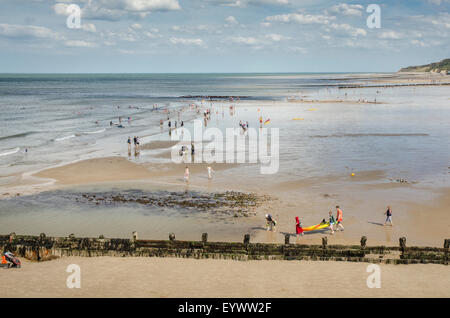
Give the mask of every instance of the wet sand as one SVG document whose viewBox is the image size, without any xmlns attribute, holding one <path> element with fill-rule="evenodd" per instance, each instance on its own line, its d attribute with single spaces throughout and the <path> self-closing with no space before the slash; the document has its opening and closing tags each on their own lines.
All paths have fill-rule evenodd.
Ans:
<svg viewBox="0 0 450 318">
<path fill-rule="evenodd" d="M 442 246 L 444 239 L 448 238 L 450 219 L 448 208 L 450 204 L 450 188 L 430 189 L 411 183 L 401 183 L 388 180 L 384 172 L 379 170 L 359 172 L 354 175 L 334 175 L 291 181 L 279 181 L 275 178 L 271 182 L 248 179 L 239 180 L 243 166 L 222 164 L 213 164 L 214 178 L 211 182 L 207 177 L 206 163 L 196 164 L 188 164 L 191 174 L 189 186 L 183 182 L 184 164 L 138 164 L 121 157 L 110 157 L 83 161 L 39 172 L 36 176 L 54 179 L 57 187 L 79 186 L 102 183 L 106 186 L 122 184 L 131 188 L 137 187 L 139 183 L 149 183 L 161 189 L 177 186 L 183 189 L 206 191 L 222 191 L 233 190 L 272 196 L 272 200 L 256 209 L 256 216 L 245 219 L 253 242 L 264 242 L 279 243 L 284 242 L 284 234 L 292 235 L 291 241 L 301 244 L 320 244 L 322 236 L 328 236 L 329 244 L 358 244 L 360 236 L 368 236 L 368 245 L 398 245 L 398 238 L 406 235 L 408 246 Z M 295 235 L 295 216 L 301 216 L 304 226 L 315 225 L 328 216 L 328 212 L 331 208 L 335 215 L 335 205 L 340 205 L 344 211 L 344 222 L 345 230 L 331 235 L 328 230 L 309 232 L 298 240 Z M 279 221 L 275 232 L 267 232 L 264 227 L 264 213 L 270 213 Z M 392 205 L 394 226 L 383 226 L 385 218 L 383 214 L 387 204 Z M 227 238 L 231 241 L 241 241 L 244 233 L 234 233 Z M 123 237 L 128 237 L 131 229 L 124 229 Z M 149 239 L 164 239 L 167 237 L 145 237 Z M 177 237 L 183 240 L 183 233 L 177 233 Z"/>
<path fill-rule="evenodd" d="M 183 297 L 259 297 L 429 297 L 450 297 L 450 270 L 448 266 L 431 264 L 403 265 L 389 265 L 381 264 L 381 288 L 367 288 L 367 279 L 370 274 L 366 272 L 368 263 L 355 263 L 312 261 L 254 261 L 204 260 L 169 258 L 125 258 L 99 257 L 93 258 L 70 257 L 47 262 L 38 263 L 25 261 L 21 269 L 0 270 L 0 277 L 4 286 L 15 286 L 11 288 L 1 288 L 0 297 Z M 65 270 L 70 263 L 80 265 L 81 275 L 81 289 L 70 289 L 66 287 L 66 281 L 69 275 Z"/>
</svg>

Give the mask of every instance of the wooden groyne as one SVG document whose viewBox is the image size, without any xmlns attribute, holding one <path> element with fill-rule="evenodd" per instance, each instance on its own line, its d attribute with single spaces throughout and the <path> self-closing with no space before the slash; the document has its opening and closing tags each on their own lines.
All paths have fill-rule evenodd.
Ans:
<svg viewBox="0 0 450 318">
<path fill-rule="evenodd" d="M 290 236 L 285 235 L 285 244 L 250 243 L 250 235 L 246 234 L 242 243 L 238 242 L 208 242 L 208 234 L 203 232 L 201 241 L 180 241 L 175 239 L 175 235 L 171 233 L 168 240 L 139 240 L 136 232 L 134 231 L 131 239 L 95 238 L 79 238 L 72 234 L 67 237 L 48 237 L 43 233 L 39 236 L 29 236 L 12 234 L 6 235 L 0 235 L 0 246 L 3 252 L 10 251 L 21 257 L 35 261 L 44 261 L 69 256 L 83 256 L 87 257 L 106 256 L 129 257 L 173 257 L 202 259 L 206 258 L 219 259 L 248 260 L 322 260 L 399 264 L 431 263 L 448 265 L 448 256 L 450 239 L 444 239 L 444 248 L 432 247 L 407 247 L 405 237 L 399 238 L 399 246 L 366 246 L 367 239 L 364 235 L 358 245 L 328 245 L 327 237 L 322 237 L 322 245 L 291 244 L 289 240 Z"/>
<path fill-rule="evenodd" d="M 416 86 L 414 87 L 423 86 L 443 86 L 450 85 L 450 82 L 444 82 L 442 83 L 416 83 L 396 84 L 382 84 L 370 85 L 362 84 L 342 85 L 338 85 L 338 89 L 347 89 L 366 88 L 386 88 L 403 87 Z"/>
</svg>

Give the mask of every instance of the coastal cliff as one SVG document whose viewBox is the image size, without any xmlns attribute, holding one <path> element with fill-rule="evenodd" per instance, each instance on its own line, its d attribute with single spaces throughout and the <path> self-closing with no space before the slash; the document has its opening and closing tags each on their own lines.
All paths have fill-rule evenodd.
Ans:
<svg viewBox="0 0 450 318">
<path fill-rule="evenodd" d="M 448 74 L 450 71 L 450 58 L 441 61 L 424 65 L 416 66 L 410 66 L 403 68 L 400 69 L 399 72 L 426 72 L 439 73 Z"/>
</svg>

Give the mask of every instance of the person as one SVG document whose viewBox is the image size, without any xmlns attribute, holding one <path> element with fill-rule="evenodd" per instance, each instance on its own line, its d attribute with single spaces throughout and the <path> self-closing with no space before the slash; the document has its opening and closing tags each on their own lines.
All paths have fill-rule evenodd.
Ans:
<svg viewBox="0 0 450 318">
<path fill-rule="evenodd" d="M 171 129 L 171 121 L 169 120 L 168 123 L 168 127 L 170 131 Z"/>
<path fill-rule="evenodd" d="M 191 142 L 191 155 L 194 156 L 195 155 L 195 151 L 194 144 L 195 143 Z"/>
<path fill-rule="evenodd" d="M 140 137 L 136 137 L 136 151 L 140 152 L 139 151 L 140 143 L 139 138 Z"/>
<path fill-rule="evenodd" d="M 265 215 L 266 221 L 266 225 L 267 231 L 272 231 L 272 229 L 274 230 L 275 225 L 276 227 L 276 222 L 271 215 L 272 214 L 267 214 Z"/>
<path fill-rule="evenodd" d="M 331 234 L 334 234 L 334 228 L 336 221 L 333 215 L 331 209 L 329 212 L 329 221 Z"/>
<path fill-rule="evenodd" d="M 188 166 L 186 166 L 185 171 L 184 178 L 184 180 L 187 184 L 189 181 L 189 170 Z"/>
<path fill-rule="evenodd" d="M 298 239 L 300 235 L 302 236 L 304 235 L 302 225 L 302 223 L 298 216 L 295 217 L 296 223 L 296 234 Z"/>
<path fill-rule="evenodd" d="M 344 228 L 342 224 L 343 220 L 343 213 L 339 206 L 336 206 L 336 210 L 337 214 L 336 218 L 337 224 L 336 231 L 343 230 L 344 230 Z"/>
<path fill-rule="evenodd" d="M 209 166 L 207 167 L 208 175 L 208 179 L 212 179 L 212 172 L 214 171 L 211 166 Z"/>
<path fill-rule="evenodd" d="M 184 127 L 184 123 L 185 122 L 181 121 L 181 127 Z"/>
<path fill-rule="evenodd" d="M 388 221 L 389 223 L 390 221 L 390 226 L 392 226 L 393 225 L 392 220 L 392 211 L 390 207 L 391 206 L 387 206 L 387 211 L 383 214 L 386 215 L 386 219 L 384 225 L 385 227 Z"/>
<path fill-rule="evenodd" d="M 128 145 L 128 153 L 131 153 L 131 137 L 129 136 L 127 141 Z"/>
</svg>

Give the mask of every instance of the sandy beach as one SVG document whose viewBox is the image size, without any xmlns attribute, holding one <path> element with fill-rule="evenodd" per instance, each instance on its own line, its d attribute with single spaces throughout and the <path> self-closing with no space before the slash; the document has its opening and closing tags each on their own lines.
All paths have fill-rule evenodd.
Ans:
<svg viewBox="0 0 450 318">
<path fill-rule="evenodd" d="M 366 272 L 369 263 L 354 263 L 310 261 L 254 261 L 204 260 L 169 258 L 115 258 L 109 257 L 87 258 L 70 257 L 48 262 L 34 263 L 25 261 L 21 269 L 0 270 L 0 277 L 3 285 L 15 287 L 2 289 L 1 297 L 187 297 L 191 298 L 238 297 L 252 298 L 271 297 L 352 297 L 450 297 L 450 269 L 443 265 L 380 265 L 381 288 L 367 288 L 367 278 L 371 273 Z M 65 271 L 70 264 L 80 265 L 81 275 L 81 288 L 70 289 L 65 286 L 69 274 Z"/>
<path fill-rule="evenodd" d="M 438 106 L 430 110 L 420 105 L 426 98 L 416 102 L 417 114 L 412 115 L 410 106 L 404 102 L 410 95 L 419 96 L 415 88 L 364 88 L 346 90 L 350 96 L 345 100 L 341 91 L 322 91 L 315 97 L 306 96 L 304 101 L 294 102 L 287 98 L 283 101 L 211 101 L 175 110 L 172 120 L 186 108 L 191 117 L 195 109 L 212 109 L 211 118 L 204 125 L 224 131 L 227 127 L 237 128 L 240 119 L 258 129 L 260 117 L 272 119 L 268 127 L 280 128 L 279 171 L 273 175 L 260 174 L 261 163 L 175 163 L 171 161 L 171 147 L 178 143 L 171 138 L 167 124 L 144 136 L 139 153 L 127 153 L 126 137 L 133 134 L 107 135 L 90 146 L 88 153 L 72 160 L 43 165 L 35 171 L 9 173 L 0 186 L 1 228 L 4 235 L 10 233 L 38 235 L 43 232 L 50 236 L 66 236 L 70 233 L 89 237 L 130 238 L 132 231 L 138 231 L 140 239 L 167 239 L 169 233 L 174 232 L 178 240 L 199 240 L 202 233 L 207 232 L 211 241 L 242 242 L 244 234 L 250 234 L 251 242 L 282 243 L 288 234 L 294 244 L 320 244 L 324 236 L 330 244 L 358 245 L 362 235 L 367 237 L 369 246 L 398 246 L 400 237 L 407 237 L 407 246 L 426 246 L 441 247 L 448 237 L 450 220 L 450 189 L 448 181 L 448 163 L 444 160 L 448 150 L 442 146 L 447 137 L 442 92 L 442 88 L 421 87 Z M 86 258 L 70 257 L 47 262 L 36 263 L 23 259 L 23 268 L 0 272 L 3 281 L 19 288 L 3 290 L 2 296 L 11 297 L 449 297 L 449 274 L 447 265 L 382 265 L 382 289 L 369 289 L 366 284 L 368 263 L 356 263 L 293 261 L 251 261 L 205 260 L 161 258 Z M 123 203 L 91 205 L 77 198 L 98 193 L 112 196 L 131 191 L 137 196 L 147 193 L 223 193 L 231 190 L 270 198 L 253 209 L 250 216 L 219 215 L 206 211 L 158 208 Z M 309 232 L 297 239 L 295 233 L 295 216 L 301 216 L 304 226 L 314 225 L 327 217 L 330 210 L 336 215 L 336 204 L 343 208 L 345 230 L 332 234 L 327 230 Z M 82 267 L 82 289 L 65 288 L 66 266 L 73 263 Z M 420 76 L 409 81 L 403 76 L 377 79 L 372 84 L 382 81 L 423 82 L 424 78 Z M 383 226 L 387 204 L 394 209 L 394 226 Z M 276 218 L 278 224 L 274 231 L 266 231 L 265 216 L 268 212 Z M 184 170 L 187 165 L 190 171 L 189 184 L 183 180 Z M 186 119 L 185 126 L 192 131 L 194 122 Z M 211 180 L 206 173 L 209 165 L 214 171 Z M 403 98 L 399 100 L 396 94 L 401 89 Z M 196 141 L 206 146 L 208 141 Z M 428 120 L 422 120 L 430 112 Z"/>
</svg>

